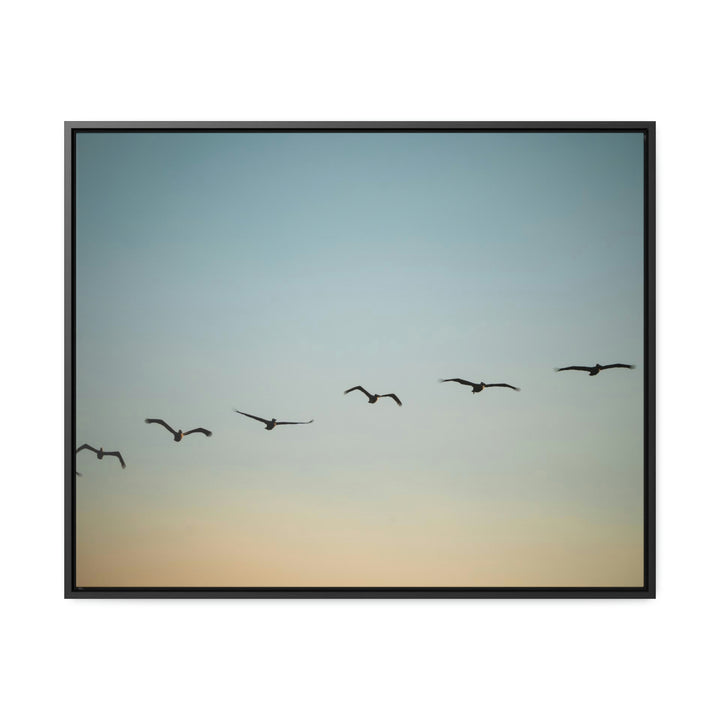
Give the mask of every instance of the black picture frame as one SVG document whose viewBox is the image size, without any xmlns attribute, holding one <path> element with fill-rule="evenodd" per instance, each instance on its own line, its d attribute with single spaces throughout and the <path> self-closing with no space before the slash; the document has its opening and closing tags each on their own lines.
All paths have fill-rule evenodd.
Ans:
<svg viewBox="0 0 720 720">
<path fill-rule="evenodd" d="M 655 283 L 656 202 L 655 122 L 265 122 L 157 122 L 135 122 L 67 121 L 65 125 L 65 397 L 64 594 L 65 598 L 654 598 L 656 594 L 656 533 L 655 422 L 656 316 Z M 642 587 L 270 587 L 235 588 L 215 587 L 190 588 L 184 587 L 77 587 L 75 580 L 75 492 L 75 399 L 76 377 L 75 338 L 75 142 L 78 133 L 125 132 L 229 132 L 243 132 L 444 132 L 559 132 L 642 133 L 645 141 L 644 168 L 644 583 Z"/>
</svg>

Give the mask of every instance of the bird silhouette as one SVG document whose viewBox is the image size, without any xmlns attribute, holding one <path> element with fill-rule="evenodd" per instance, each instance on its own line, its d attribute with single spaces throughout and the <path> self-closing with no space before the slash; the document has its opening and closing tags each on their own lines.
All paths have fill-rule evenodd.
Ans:
<svg viewBox="0 0 720 720">
<path fill-rule="evenodd" d="M 604 365 L 597 364 L 594 366 L 571 366 L 560 368 L 555 368 L 555 372 L 570 370 L 575 370 L 588 372 L 590 376 L 594 376 L 598 375 L 600 371 L 612 368 L 621 368 L 634 369 L 635 365 L 619 363 Z"/>
<path fill-rule="evenodd" d="M 180 442 L 185 437 L 194 433 L 201 433 L 208 437 L 212 436 L 212 432 L 203 428 L 196 428 L 192 430 L 184 432 L 180 430 L 175 430 L 162 419 L 145 418 L 145 423 L 151 424 L 152 423 L 159 424 L 166 428 L 173 436 L 174 442 Z"/>
<path fill-rule="evenodd" d="M 506 383 L 486 383 L 484 382 L 476 383 L 458 378 L 454 378 L 450 379 L 441 379 L 440 382 L 455 382 L 472 387 L 472 394 L 478 393 L 489 387 L 506 387 L 519 392 L 520 388 L 514 386 Z"/>
<path fill-rule="evenodd" d="M 98 450 L 88 444 L 84 444 L 76 449 L 76 455 L 81 451 L 86 449 L 94 452 L 99 460 L 102 460 L 106 456 L 116 456 L 120 462 L 122 468 L 126 469 L 126 464 L 120 452 L 118 451 L 105 451 L 102 447 Z M 78 471 L 78 475 L 82 476 Z"/>
<path fill-rule="evenodd" d="M 274 418 L 267 420 L 257 416 L 251 415 L 251 414 L 236 410 L 234 410 L 235 412 L 243 415 L 266 424 L 266 430 L 271 430 L 275 427 L 281 425 L 309 424 L 315 421 L 311 419 L 310 421 L 302 422 L 278 421 Z"/>
<path fill-rule="evenodd" d="M 359 390 L 365 394 L 368 398 L 368 403 L 373 404 L 377 402 L 379 398 L 384 397 L 391 397 L 399 405 L 397 406 L 402 406 L 402 403 L 398 397 L 394 393 L 382 394 L 371 394 L 361 386 L 356 386 L 345 391 L 344 390 L 344 395 L 356 390 Z"/>
</svg>

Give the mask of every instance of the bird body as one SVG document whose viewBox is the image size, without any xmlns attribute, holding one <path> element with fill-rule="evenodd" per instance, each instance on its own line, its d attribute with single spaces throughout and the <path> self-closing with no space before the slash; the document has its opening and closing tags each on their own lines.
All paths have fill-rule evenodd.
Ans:
<svg viewBox="0 0 720 720">
<path fill-rule="evenodd" d="M 194 433 L 201 433 L 208 437 L 212 436 L 212 432 L 203 428 L 198 428 L 185 432 L 181 430 L 175 430 L 162 419 L 156 419 L 146 418 L 145 422 L 149 424 L 153 423 L 162 425 L 164 427 L 173 435 L 173 440 L 176 442 L 180 442 L 185 437 Z"/>
<path fill-rule="evenodd" d="M 266 425 L 265 430 L 271 430 L 280 425 L 311 424 L 314 420 L 303 422 L 277 421 L 275 417 L 269 420 L 240 411 L 234 410 L 236 413 L 241 414 L 256 420 L 265 424 Z"/>
<path fill-rule="evenodd" d="M 356 386 L 344 391 L 344 394 L 347 394 L 355 390 L 359 390 L 365 394 L 368 398 L 368 404 L 375 404 L 379 398 L 384 397 L 390 397 L 396 402 L 398 406 L 402 406 L 402 403 L 398 397 L 394 393 L 382 394 L 376 394 L 370 393 L 361 386 Z"/>
<path fill-rule="evenodd" d="M 569 366 L 555 369 L 558 373 L 559 371 L 574 370 L 589 372 L 589 376 L 595 376 L 599 374 L 601 370 L 613 368 L 621 368 L 634 369 L 635 365 L 619 363 L 604 365 L 604 366 L 597 363 L 595 366 Z"/>
<path fill-rule="evenodd" d="M 472 393 L 475 394 L 480 392 L 489 387 L 506 387 L 518 391 L 521 389 L 506 383 L 486 383 L 484 382 L 476 383 L 458 378 L 454 378 L 450 379 L 441 379 L 440 382 L 455 382 L 472 387 Z"/>
<path fill-rule="evenodd" d="M 104 451 L 104 448 L 96 449 L 88 444 L 84 444 L 76 449 L 76 454 L 85 449 L 92 451 L 96 454 L 97 459 L 102 460 L 106 456 L 112 456 L 117 457 L 120 462 L 123 469 L 125 469 L 126 465 L 120 451 Z M 82 474 L 78 473 L 76 474 L 80 475 Z"/>
</svg>

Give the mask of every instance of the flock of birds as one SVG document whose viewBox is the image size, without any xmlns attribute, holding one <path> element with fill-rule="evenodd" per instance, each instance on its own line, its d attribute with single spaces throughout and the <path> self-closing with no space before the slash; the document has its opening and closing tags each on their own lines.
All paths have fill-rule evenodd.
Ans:
<svg viewBox="0 0 720 720">
<path fill-rule="evenodd" d="M 208 437 L 212 436 L 212 431 L 199 427 L 188 431 L 176 430 L 163 420 L 158 418 L 145 418 L 146 424 L 159 424 L 171 433 L 175 442 L 180 442 L 184 437 L 198 432 Z M 473 395 L 487 388 L 501 387 L 519 391 L 519 387 L 506 383 L 489 383 L 481 382 L 477 383 L 459 378 L 440 379 L 440 383 L 452 382 L 471 387 Z M 615 368 L 633 369 L 635 365 L 620 363 L 608 364 L 610 365 L 578 366 L 570 366 L 554 369 L 558 372 L 571 370 L 587 372 L 591 376 L 595 376 L 604 370 Z M 269 420 L 236 409 L 235 412 L 264 424 L 266 430 L 272 430 L 279 425 L 291 425 L 310 424 L 315 420 L 303 421 L 278 421 L 275 417 Z M 83 444 L 75 450 L 76 455 L 83 450 L 91 450 L 100 461 L 107 456 L 117 457 L 123 469 L 127 467 L 120 451 L 105 451 L 102 447 L 97 449 L 88 444 Z M 398 406 L 402 406 L 402 402 L 395 393 L 377 394 L 371 393 L 361 386 L 357 385 L 344 391 L 344 395 L 359 390 L 367 396 L 369 404 L 376 404 L 380 398 L 388 397 L 393 399 Z M 77 470 L 75 475 L 82 476 Z"/>
</svg>

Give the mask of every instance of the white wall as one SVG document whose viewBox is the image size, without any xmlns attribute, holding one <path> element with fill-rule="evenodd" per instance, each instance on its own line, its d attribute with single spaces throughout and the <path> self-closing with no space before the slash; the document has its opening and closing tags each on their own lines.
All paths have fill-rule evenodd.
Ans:
<svg viewBox="0 0 720 720">
<path fill-rule="evenodd" d="M 2 226 L 3 410 L 3 596 L 6 606 L 1 646 L 9 661 L 2 704 L 15 706 L 10 717 L 142 718 L 241 715 L 249 718 L 322 717 L 452 717 L 525 718 L 531 713 L 554 718 L 707 717 L 714 692 L 717 634 L 717 465 L 710 456 L 717 437 L 715 360 L 718 258 L 716 69 L 719 58 L 709 3 L 690 1 L 679 7 L 637 2 L 576 3 L 364 2 L 174 3 L 130 0 L 125 3 L 12 4 L 3 10 Z M 659 506 L 657 601 L 66 601 L 62 599 L 62 297 L 62 125 L 64 119 L 447 119 L 658 120 Z"/>
</svg>

